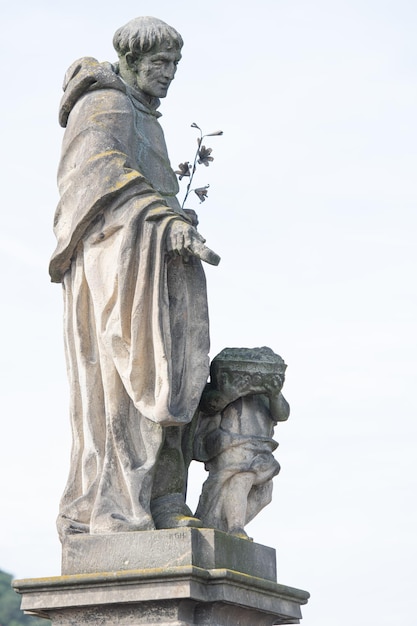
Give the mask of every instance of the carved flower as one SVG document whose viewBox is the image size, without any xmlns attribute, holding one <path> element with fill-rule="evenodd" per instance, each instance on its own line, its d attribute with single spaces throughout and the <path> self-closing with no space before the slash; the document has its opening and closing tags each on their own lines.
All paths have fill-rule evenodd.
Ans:
<svg viewBox="0 0 417 626">
<path fill-rule="evenodd" d="M 191 170 L 190 165 L 188 161 L 179 164 L 179 169 L 174 172 L 179 176 L 179 180 L 182 180 L 183 177 L 190 177 L 191 173 Z"/>
<path fill-rule="evenodd" d="M 203 145 L 204 146 L 201 146 L 198 152 L 198 163 L 200 164 L 204 164 L 205 166 L 209 166 L 209 163 L 213 161 L 213 157 L 210 156 L 212 152 L 212 148 L 207 148 Z"/>
<path fill-rule="evenodd" d="M 223 131 L 221 130 L 215 130 L 217 131 L 212 131 L 214 132 L 204 134 L 204 137 L 209 136 L 218 136 L 223 134 Z M 202 131 L 200 127 L 194 122 L 191 125 L 191 127 L 200 130 L 201 135 L 202 135 Z"/>
<path fill-rule="evenodd" d="M 204 202 L 206 199 L 208 195 L 207 189 L 209 188 L 209 184 L 205 186 L 200 188 L 196 188 L 194 191 L 198 197 L 200 201 L 200 202 Z"/>
<path fill-rule="evenodd" d="M 223 134 L 223 130 L 216 130 L 210 133 L 204 134 L 201 128 L 194 122 L 193 122 L 190 127 L 197 129 L 200 135 L 197 139 L 197 146 L 191 166 L 189 160 L 179 164 L 179 169 L 175 171 L 181 181 L 183 177 L 188 177 L 189 179 L 186 189 L 185 197 L 181 206 L 184 207 L 190 192 L 194 191 L 199 198 L 200 202 L 204 202 L 207 197 L 207 193 L 208 185 L 196 189 L 192 187 L 193 179 L 198 165 L 204 165 L 207 167 L 214 159 L 211 155 L 212 149 L 205 146 L 202 143 L 205 137 L 210 136 L 218 136 Z"/>
</svg>

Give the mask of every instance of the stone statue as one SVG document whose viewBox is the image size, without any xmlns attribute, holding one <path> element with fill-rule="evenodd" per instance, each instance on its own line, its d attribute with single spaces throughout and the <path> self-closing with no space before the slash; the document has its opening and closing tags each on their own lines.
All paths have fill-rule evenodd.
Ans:
<svg viewBox="0 0 417 626">
<path fill-rule="evenodd" d="M 182 162 L 175 173 L 171 167 L 157 109 L 175 75 L 183 43 L 178 32 L 158 19 L 140 16 L 118 29 L 113 40 L 119 62 L 112 64 L 85 57 L 75 62 L 66 73 L 59 120 L 65 131 L 58 174 L 60 198 L 53 225 L 58 244 L 50 262 L 51 280 L 63 284 L 65 346 L 69 381 L 72 442 L 69 477 L 62 497 L 57 523 L 62 544 L 62 576 L 14 581 L 25 612 L 51 620 L 53 626 L 102 626 L 120 624 L 258 625 L 298 624 L 309 593 L 277 583 L 275 549 L 249 541 L 244 527 L 271 500 L 272 480 L 280 468 L 272 453 L 278 445 L 272 438 L 275 424 L 289 417 L 289 406 L 282 394 L 286 364 L 269 348 L 226 348 L 209 364 L 209 330 L 205 276 L 201 261 L 217 265 L 220 260 L 197 231 L 197 214 L 183 207 L 191 190 L 204 202 L 208 186 L 190 189 L 197 163 L 206 166 L 212 160 L 211 149 L 202 144 L 203 138 L 222 134 L 221 130 L 205 135 L 196 123 L 191 125 L 200 132 L 194 160 Z M 193 459 L 204 463 L 208 473 L 195 514 L 186 505 L 187 468 Z M 179 187 L 176 175 L 189 178 L 183 205 L 176 200 Z"/>
<path fill-rule="evenodd" d="M 279 473 L 280 467 L 272 454 L 278 445 L 272 438 L 274 427 L 277 422 L 286 420 L 289 416 L 289 406 L 281 392 L 284 381 L 286 365 L 282 359 L 268 347 L 251 349 L 225 349 L 213 360 L 210 368 L 211 380 L 204 391 L 200 407 L 199 423 L 195 434 L 194 449 L 195 458 L 203 462 L 210 475 L 204 484 L 196 513 L 205 526 L 223 530 L 241 538 L 248 538 L 244 528 L 272 499 L 272 478 Z"/>
<path fill-rule="evenodd" d="M 58 243 L 50 263 L 51 281 L 63 283 L 66 358 L 70 387 L 70 406 L 73 440 L 69 478 L 61 501 L 58 526 L 61 538 L 74 533 L 96 534 L 202 525 L 185 505 L 186 469 L 182 441 L 184 428 L 194 416 L 209 374 L 209 337 L 205 279 L 201 259 L 217 265 L 220 257 L 204 246 L 204 240 L 196 230 L 196 214 L 182 209 L 177 201 L 178 183 L 170 164 L 158 112 L 159 98 L 165 97 L 181 57 L 182 38 L 174 29 L 158 19 L 141 16 L 116 31 L 113 42 L 119 58 L 118 64 L 101 63 L 90 57 L 77 60 L 66 73 L 59 121 L 65 129 L 58 179 L 60 199 L 53 224 Z"/>
<path fill-rule="evenodd" d="M 51 281 L 63 283 L 65 339 L 73 439 L 69 477 L 60 505 L 58 528 L 61 539 L 70 534 L 85 533 L 98 534 L 184 527 L 210 527 L 247 539 L 244 526 L 271 500 L 272 478 L 280 469 L 272 454 L 277 445 L 272 438 L 275 422 L 287 419 L 290 408 L 281 393 L 286 365 L 270 348 L 224 350 L 213 360 L 209 384 L 209 333 L 205 277 L 201 260 L 217 265 L 220 260 L 197 231 L 198 220 L 194 211 L 181 208 L 177 199 L 178 181 L 170 164 L 157 109 L 175 75 L 183 43 L 179 33 L 159 19 L 140 16 L 116 31 L 113 42 L 119 58 L 116 64 L 100 63 L 89 56 L 76 61 L 66 73 L 59 120 L 65 131 L 58 177 L 60 200 L 53 224 L 58 243 L 50 264 Z M 193 458 L 204 462 L 209 472 L 195 516 L 185 503 L 188 465 Z"/>
</svg>

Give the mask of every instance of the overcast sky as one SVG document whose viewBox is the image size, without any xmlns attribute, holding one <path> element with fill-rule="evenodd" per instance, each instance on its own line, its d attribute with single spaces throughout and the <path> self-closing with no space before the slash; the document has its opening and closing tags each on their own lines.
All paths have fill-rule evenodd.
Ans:
<svg viewBox="0 0 417 626">
<path fill-rule="evenodd" d="M 50 283 L 46 268 L 54 245 L 51 222 L 58 198 L 55 179 L 62 134 L 56 118 L 64 71 L 75 59 L 85 55 L 115 61 L 111 42 L 114 30 L 138 14 L 158 16 L 179 30 L 186 41 L 177 76 L 160 110 L 172 164 L 192 159 L 197 132 L 189 126 L 196 121 L 206 132 L 222 129 L 225 135 L 209 139 L 215 161 L 201 172 L 196 182 L 210 184 L 209 199 L 200 206 L 197 198 L 188 204 L 199 212 L 201 232 L 222 260 L 218 268 L 207 268 L 213 357 L 225 346 L 270 346 L 289 364 L 284 392 L 292 408 L 291 418 L 276 429 L 277 457 L 283 470 L 275 480 L 274 500 L 247 529 L 255 541 L 277 548 L 279 582 L 311 591 L 311 600 L 304 610 L 304 626 L 411 626 L 415 624 L 416 544 L 416 299 L 417 5 L 414 0 L 262 0 L 255 2 L 145 0 L 138 2 L 22 0 L 2 9 L 2 81 L 1 116 L 2 227 L 0 233 L 2 304 L 0 484 L 0 568 L 22 578 L 60 574 L 60 547 L 54 526 L 59 500 L 66 480 L 70 448 L 67 384 L 63 352 L 61 287 Z M 204 472 L 192 467 L 190 504 L 196 504 Z"/>
</svg>

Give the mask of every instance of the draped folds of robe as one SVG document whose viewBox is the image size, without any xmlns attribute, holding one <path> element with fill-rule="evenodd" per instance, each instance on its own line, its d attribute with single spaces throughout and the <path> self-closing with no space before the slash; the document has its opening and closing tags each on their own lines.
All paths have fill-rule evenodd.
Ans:
<svg viewBox="0 0 417 626">
<path fill-rule="evenodd" d="M 106 532 L 154 527 L 150 511 L 153 476 L 164 439 L 164 427 L 185 425 L 192 419 L 208 376 L 209 337 L 205 278 L 199 259 L 167 255 L 165 241 L 170 223 L 175 219 L 188 220 L 177 201 L 178 183 L 169 163 L 164 139 L 155 108 L 123 82 L 110 65 L 86 58 L 75 63 L 66 74 L 60 119 L 66 127 L 58 176 L 60 195 L 54 226 L 58 244 L 50 264 L 51 280 L 63 283 L 65 310 L 65 344 L 70 388 L 73 441 L 69 479 L 61 502 L 60 519 L 65 532 Z M 178 492 L 186 479 L 178 477 Z"/>
</svg>

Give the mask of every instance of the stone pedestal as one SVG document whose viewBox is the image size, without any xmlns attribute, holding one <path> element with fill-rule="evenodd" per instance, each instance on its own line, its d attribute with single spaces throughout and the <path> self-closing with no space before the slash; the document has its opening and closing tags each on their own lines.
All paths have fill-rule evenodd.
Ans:
<svg viewBox="0 0 417 626">
<path fill-rule="evenodd" d="M 22 608 L 25 612 L 51 619 L 53 626 L 116 626 L 269 626 L 276 624 L 298 624 L 301 617 L 300 605 L 305 604 L 310 596 L 307 592 L 285 586 L 276 582 L 275 553 L 273 549 L 213 530 L 184 528 L 171 530 L 109 535 L 88 535 L 68 538 L 63 547 L 63 575 L 58 577 L 18 580 L 14 582 L 14 587 L 22 596 Z"/>
</svg>

